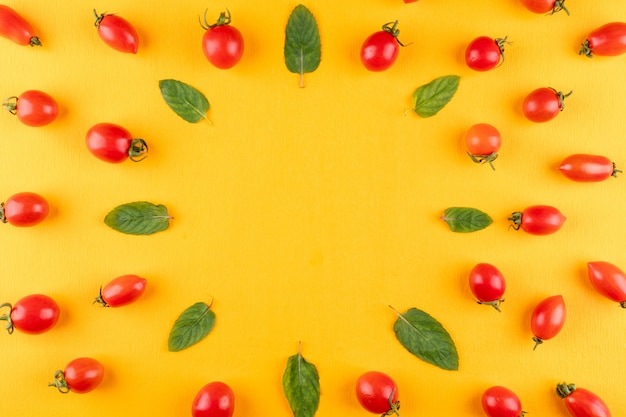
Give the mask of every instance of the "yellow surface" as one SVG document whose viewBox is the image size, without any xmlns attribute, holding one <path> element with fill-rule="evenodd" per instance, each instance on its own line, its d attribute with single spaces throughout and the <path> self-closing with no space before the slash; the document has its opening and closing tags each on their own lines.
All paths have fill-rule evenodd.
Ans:
<svg viewBox="0 0 626 417">
<path fill-rule="evenodd" d="M 0 412 L 7 416 L 187 416 L 197 389 L 215 379 L 228 383 L 236 393 L 236 416 L 290 416 L 280 380 L 287 360 L 302 342 L 302 355 L 317 365 L 322 383 L 318 416 L 365 416 L 353 393 L 355 379 L 366 370 L 381 370 L 398 381 L 404 416 L 481 416 L 480 393 L 490 385 L 505 385 L 517 393 L 529 415 L 567 416 L 564 406 L 553 393 L 556 382 L 572 382 L 598 393 L 617 416 L 626 414 L 623 392 L 626 312 L 594 292 L 586 277 L 586 262 L 602 259 L 626 268 L 624 241 L 626 192 L 623 178 L 596 184 L 576 184 L 556 173 L 555 166 L 564 156 L 578 152 L 606 155 L 626 168 L 626 143 L 624 139 L 624 57 L 587 59 L 576 54 L 588 31 L 609 21 L 626 20 L 626 2 L 567 1 L 572 16 L 531 14 L 516 0 L 424 0 L 408 5 L 398 0 L 305 2 L 318 19 L 323 47 L 320 69 L 305 78 L 306 88 L 298 89 L 298 76 L 287 72 L 283 58 L 284 26 L 296 2 L 279 0 L 268 3 L 181 1 L 36 2 L 7 1 L 31 22 L 39 34 L 44 48 L 21 47 L 1 38 L 0 94 L 6 97 L 39 88 L 59 100 L 60 119 L 45 128 L 26 127 L 6 112 L 1 115 L 0 168 L 2 200 L 20 191 L 35 191 L 47 197 L 53 210 L 44 224 L 28 229 L 2 226 L 0 301 L 13 302 L 30 293 L 47 293 L 63 308 L 57 327 L 44 335 L 1 334 Z M 411 307 L 423 309 L 441 321 L 455 339 L 460 355 L 459 372 L 443 371 L 412 356 L 398 343 L 392 330 L 395 316 L 388 304 L 403 311 Z M 217 16 L 227 5 L 246 42 L 243 60 L 232 70 L 215 70 L 201 53 L 198 14 Z M 96 160 L 86 149 L 83 135 L 98 122 L 119 123 L 150 144 L 150 156 L 142 162 L 113 165 Z M 168 231 L 144 238 L 120 234 L 103 225 L 103 216 L 116 205 L 141 199 L 166 205 L 174 218 Z M 212 334 L 198 345 L 179 353 L 167 352 L 167 336 L 176 316 L 192 303 L 213 300 L 217 321 Z M 202 90 L 212 105 L 209 115 L 214 124 L 188 124 L 173 114 L 160 97 L 158 79 L 177 78 Z M 362 41 L 384 23 L 398 18 L 404 47 L 394 67 L 381 74 L 364 70 L 357 55 Z M 62 395 L 47 386 L 56 370 L 78 356 L 93 356 L 107 367 L 103 385 L 89 394 Z M 414 88 L 446 73 L 462 76 L 457 96 L 436 116 L 427 120 L 408 113 Z M 493 262 L 505 275 L 508 286 L 502 314 L 474 302 L 467 286 L 467 273 L 478 262 Z M 554 294 L 563 294 L 569 314 L 562 333 L 533 351 L 528 317 L 537 301 Z M 93 26 L 92 9 L 118 13 L 133 23 L 142 38 L 138 55 L 128 55 L 111 50 L 98 37 Z M 509 214 L 533 204 L 557 205 L 568 219 L 560 233 L 542 238 L 509 229 Z M 477 122 L 492 123 L 504 138 L 496 172 L 468 160 L 462 140 L 466 128 Z M 101 284 L 128 272 L 146 277 L 149 284 L 142 300 L 122 309 L 103 309 L 91 304 Z M 572 92 L 564 112 L 548 124 L 532 124 L 521 115 L 520 104 L 527 92 L 544 85 Z M 488 73 L 471 72 L 464 64 L 463 52 L 469 40 L 481 35 L 510 38 L 505 65 Z M 447 206 L 477 206 L 496 220 L 484 231 L 466 235 L 451 233 L 439 217 Z"/>
</svg>

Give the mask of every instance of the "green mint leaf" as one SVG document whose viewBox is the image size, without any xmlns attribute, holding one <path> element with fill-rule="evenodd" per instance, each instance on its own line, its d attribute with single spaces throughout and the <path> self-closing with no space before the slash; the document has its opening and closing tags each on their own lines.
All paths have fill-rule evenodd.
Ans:
<svg viewBox="0 0 626 417">
<path fill-rule="evenodd" d="M 429 83 L 417 88 L 413 95 L 414 106 L 413 111 L 421 117 L 426 118 L 436 115 L 452 98 L 458 89 L 460 77 L 456 75 L 449 75 L 437 78 Z"/>
<path fill-rule="evenodd" d="M 201 341 L 210 333 L 214 326 L 216 317 L 214 313 L 210 308 L 211 306 L 203 302 L 197 302 L 185 310 L 176 320 L 170 332 L 168 340 L 168 349 L 172 352 L 177 352 L 187 348 Z"/>
<path fill-rule="evenodd" d="M 163 205 L 156 205 L 149 202 L 141 201 L 121 205 L 116 207 L 107 214 L 104 219 L 104 223 L 115 230 L 126 234 L 143 235 L 147 235 L 162 231 L 167 229 L 169 225 L 169 220 L 173 217 L 168 214 L 167 208 Z"/>
<path fill-rule="evenodd" d="M 464 207 L 453 207 L 446 209 L 441 219 L 445 221 L 453 232 L 466 233 L 482 230 L 492 224 L 493 220 L 489 215 L 477 209 Z"/>
<path fill-rule="evenodd" d="M 159 80 L 159 87 L 162 95 L 165 101 L 174 112 L 183 119 L 190 123 L 196 123 L 204 119 L 210 122 L 206 115 L 210 107 L 208 100 L 202 93 L 193 87 L 183 82 L 171 79 Z"/>
<path fill-rule="evenodd" d="M 442 324 L 425 312 L 415 308 L 411 308 L 406 313 L 402 314 L 394 310 L 398 317 L 394 325 L 394 330 L 399 341 L 408 351 L 422 360 L 446 370 L 458 370 L 458 354 L 453 340 Z"/>
<path fill-rule="evenodd" d="M 304 5 L 300 4 L 294 8 L 288 20 L 285 32 L 284 57 L 286 65 L 289 71 L 300 75 L 300 87 L 304 87 L 304 73 L 314 72 L 318 67 L 321 59 L 321 50 L 319 30 L 314 16 Z"/>
<path fill-rule="evenodd" d="M 318 372 L 315 366 L 304 359 L 299 350 L 298 353 L 288 358 L 287 365 L 283 375 L 283 390 L 294 416 L 295 417 L 313 417 L 317 410 L 320 398 L 320 389 Z"/>
</svg>

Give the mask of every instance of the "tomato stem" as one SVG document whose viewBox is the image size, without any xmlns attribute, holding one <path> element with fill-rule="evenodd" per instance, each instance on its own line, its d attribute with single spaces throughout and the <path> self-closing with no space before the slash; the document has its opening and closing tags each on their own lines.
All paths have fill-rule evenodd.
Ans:
<svg viewBox="0 0 626 417">
<path fill-rule="evenodd" d="M 398 401 L 394 402 L 393 400 L 395 395 L 397 391 L 398 390 L 394 387 L 388 399 L 389 404 L 390 408 L 387 412 L 383 413 L 381 417 L 391 416 L 391 415 L 395 414 L 399 417 L 400 417 L 399 411 L 398 411 L 400 407 L 400 401 Z"/>
<path fill-rule="evenodd" d="M 6 331 L 7 329 L 8 334 L 12 334 L 14 330 L 14 328 L 13 323 L 11 318 L 12 306 L 10 303 L 2 303 L 4 304 L 0 305 L 0 309 L 6 307 L 9 309 L 8 313 L 4 314 L 5 315 L 0 316 L 0 320 L 6 320 L 7 324 L 5 327 Z M 2 208 L 4 204 L 5 203 L 2 203 Z"/>
<path fill-rule="evenodd" d="M 148 149 L 148 145 L 143 139 L 135 138 L 131 140 L 129 151 L 128 150 L 129 159 L 134 162 L 139 162 L 147 157 Z"/>
<path fill-rule="evenodd" d="M 565 4 L 565 0 L 556 0 L 552 11 L 548 14 L 553 14 L 562 10 L 569 16 L 570 15 L 569 10 L 565 7 L 564 2 Z"/>
<path fill-rule="evenodd" d="M 515 230 L 519 230 L 521 226 L 522 220 L 523 215 L 522 212 L 513 212 L 511 216 L 507 220 L 514 222 L 513 223 L 513 224 L 509 226 L 513 227 Z"/>
<path fill-rule="evenodd" d="M 231 16 L 230 12 L 227 7 L 225 12 L 221 12 L 220 15 L 215 23 L 209 26 L 207 19 L 207 15 L 208 9 L 205 10 L 204 15 L 204 24 L 199 15 L 198 19 L 200 24 L 203 29 L 208 30 L 215 28 L 213 27 L 229 25 L 231 22 Z"/>
<path fill-rule="evenodd" d="M 565 94 L 564 94 L 560 91 L 556 92 L 556 89 L 555 92 L 559 101 L 560 111 L 563 111 L 564 107 L 564 100 L 571 95 L 573 91 L 571 89 L 569 93 Z"/>
<path fill-rule="evenodd" d="M 489 305 L 496 309 L 499 312 L 501 312 L 500 308 L 500 304 L 506 300 L 503 298 L 501 298 L 496 300 L 490 301 L 477 301 L 478 304 L 485 305 Z"/>
<path fill-rule="evenodd" d="M 468 156 L 470 157 L 473 162 L 482 164 L 486 163 L 490 163 L 489 164 L 494 171 L 495 169 L 495 165 L 494 167 L 493 162 L 498 156 L 497 152 L 494 152 L 488 155 L 474 155 L 467 151 Z"/>
<path fill-rule="evenodd" d="M 389 22 L 385 24 L 382 26 L 382 30 L 392 35 L 395 39 L 398 44 L 403 47 L 408 45 L 403 44 L 399 39 L 398 37 L 401 31 L 397 28 L 398 24 L 398 20 L 394 21 L 396 22 Z"/>
<path fill-rule="evenodd" d="M 579 51 L 579 55 L 584 55 L 589 58 L 593 58 L 592 49 L 589 45 L 589 41 L 587 40 L 586 40 L 582 43 L 581 48 Z"/>
<path fill-rule="evenodd" d="M 537 346 L 543 343 L 543 340 L 540 338 L 536 336 L 535 335 L 532 339 L 535 343 L 533 350 L 535 350 Z"/>
<path fill-rule="evenodd" d="M 618 173 L 622 173 L 622 171 L 618 169 L 615 163 L 616 162 L 612 162 L 613 171 L 612 171 L 611 175 L 616 178 Z"/>
<path fill-rule="evenodd" d="M 54 375 L 54 377 L 55 381 L 48 384 L 48 386 L 52 386 L 56 387 L 58 391 L 64 394 L 66 394 L 70 392 L 70 388 L 64 376 L 64 372 L 62 370 L 58 370 Z"/>
<path fill-rule="evenodd" d="M 508 36 L 503 37 L 505 38 L 495 38 L 494 41 L 498 47 L 500 51 L 501 61 L 497 64 L 498 67 L 502 65 L 504 61 L 505 57 L 505 53 L 504 55 L 505 49 L 505 44 L 509 44 L 512 43 L 507 41 Z"/>
<path fill-rule="evenodd" d="M 98 303 L 102 305 L 104 307 L 110 307 L 108 303 L 103 299 L 102 292 L 102 285 L 100 288 L 99 295 L 97 296 L 92 304 Z"/>
<path fill-rule="evenodd" d="M 101 22 L 104 18 L 105 17 L 109 15 L 107 12 L 100 14 L 97 13 L 96 9 L 93 10 L 93 11 L 96 18 L 94 25 L 98 29 Z"/>
<path fill-rule="evenodd" d="M 2 104 L 3 107 L 12 114 L 15 115 L 16 113 L 18 98 L 17 96 L 13 96 L 4 100 Z"/>
<path fill-rule="evenodd" d="M 561 383 L 556 385 L 556 391 L 557 393 L 560 398 L 564 398 L 566 397 L 576 390 L 576 388 L 575 384 L 571 384 Z"/>
</svg>

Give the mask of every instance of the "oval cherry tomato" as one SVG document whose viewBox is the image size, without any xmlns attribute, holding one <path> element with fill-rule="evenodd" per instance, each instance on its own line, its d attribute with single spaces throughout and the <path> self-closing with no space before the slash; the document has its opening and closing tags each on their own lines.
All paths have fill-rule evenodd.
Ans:
<svg viewBox="0 0 626 417">
<path fill-rule="evenodd" d="M 507 38 L 499 38 L 493 39 L 486 36 L 481 36 L 472 40 L 465 50 L 465 61 L 468 67 L 474 70 L 483 72 L 490 70 L 498 66 L 504 59 L 504 46 Z"/>
<path fill-rule="evenodd" d="M 376 371 L 370 371 L 363 374 L 357 379 L 356 388 L 356 395 L 359 402 L 364 409 L 372 413 L 390 415 L 394 413 L 399 415 L 398 411 L 400 404 L 398 397 L 398 387 L 394 380 L 386 374 Z"/>
<path fill-rule="evenodd" d="M 616 168 L 616 164 L 606 157 L 597 155 L 581 154 L 574 154 L 565 158 L 559 165 L 558 170 L 571 180 L 579 182 L 597 182 L 602 181 L 610 177 L 616 177 L 621 171 Z"/>
<path fill-rule="evenodd" d="M 58 114 L 59 110 L 57 102 L 51 96 L 44 92 L 36 90 L 27 90 L 19 96 L 8 97 L 3 103 L 4 108 L 11 113 L 17 116 L 21 122 L 29 126 L 38 127 L 46 125 L 54 121 Z"/>
<path fill-rule="evenodd" d="M 529 206 L 521 212 L 514 212 L 508 220 L 513 221 L 513 227 L 517 230 L 521 229 L 528 233 L 535 235 L 546 235 L 554 233 L 559 230 L 567 218 L 557 209 L 551 206 L 543 205 Z"/>
<path fill-rule="evenodd" d="M 552 88 L 543 87 L 535 90 L 528 94 L 523 101 L 522 107 L 523 113 L 528 120 L 539 123 L 546 122 L 555 118 L 564 108 L 564 100 L 572 94 L 571 90 L 567 95 Z"/>
<path fill-rule="evenodd" d="M 86 135 L 86 144 L 91 153 L 98 158 L 106 162 L 113 163 L 120 163 L 128 159 L 137 162 L 143 159 L 147 156 L 148 148 L 146 142 L 142 139 L 133 138 L 129 131 L 118 125 L 110 123 L 102 123 L 94 125 L 90 128 Z"/>
<path fill-rule="evenodd" d="M 238 63 L 243 55 L 244 47 L 244 40 L 242 34 L 238 29 L 231 25 L 231 16 L 229 10 L 221 13 L 216 23 L 209 25 L 206 18 L 206 10 L 204 17 L 204 25 L 201 25 L 205 31 L 202 40 L 202 49 L 204 54 L 208 61 L 218 68 L 223 69 L 229 69 Z"/>
<path fill-rule="evenodd" d="M 397 58 L 399 50 L 399 46 L 405 46 L 398 40 L 399 29 L 397 29 L 398 21 L 383 24 L 382 30 L 374 33 L 368 37 L 361 46 L 360 57 L 363 64 L 369 71 L 383 71 L 391 67 Z"/>
<path fill-rule="evenodd" d="M 520 0 L 521 2 L 529 11 L 540 14 L 547 14 L 545 13 L 553 14 L 561 10 L 565 11 L 568 16 L 569 14 L 568 9 L 564 6 L 565 0 Z"/>
<path fill-rule="evenodd" d="M 192 417 L 230 417 L 233 415 L 235 403 L 234 394 L 231 388 L 223 382 L 216 381 L 208 384 L 201 388 L 194 399 L 192 405 Z"/>
<path fill-rule="evenodd" d="M 114 14 L 99 14 L 94 10 L 95 18 L 96 16 L 95 26 L 100 37 L 108 46 L 120 52 L 137 54 L 139 43 L 139 37 L 134 27 L 126 19 Z"/>
<path fill-rule="evenodd" d="M 81 357 L 74 360 L 67 364 L 64 370 L 57 371 L 54 376 L 55 382 L 49 384 L 49 386 L 54 386 L 62 393 L 72 392 L 81 394 L 89 392 L 93 390 L 99 386 L 104 376 L 104 368 L 102 364 L 95 359 L 87 357 Z"/>
<path fill-rule="evenodd" d="M 8 324 L 6 328 L 9 334 L 13 333 L 14 328 L 29 334 L 39 334 L 47 331 L 54 327 L 58 320 L 60 312 L 59 306 L 51 297 L 41 294 L 34 294 L 22 298 L 13 305 L 6 303 L 1 305 L 0 307 L 8 307 L 11 311 L 7 314 L 0 317 L 0 320 L 6 320 Z"/>
<path fill-rule="evenodd" d="M 517 395 L 508 388 L 500 386 L 493 386 L 484 391 L 482 398 L 482 407 L 485 413 L 490 417 L 519 417 L 524 415 L 525 413 L 522 409 L 521 402 Z"/>
<path fill-rule="evenodd" d="M 562 330 L 566 316 L 566 309 L 563 297 L 559 294 L 545 299 L 538 304 L 533 311 L 531 317 L 531 330 L 534 336 L 533 341 L 535 342 L 534 349 L 545 340 L 555 337 Z"/>
<path fill-rule="evenodd" d="M 496 170 L 492 162 L 498 157 L 498 151 L 501 147 L 502 139 L 498 130 L 492 125 L 485 123 L 479 123 L 470 127 L 466 134 L 467 155 L 476 163 L 489 163 L 492 169 Z"/>
<path fill-rule="evenodd" d="M 477 299 L 479 304 L 492 305 L 497 311 L 501 311 L 499 307 L 504 300 L 503 296 L 506 289 L 506 282 L 501 272 L 494 266 L 488 263 L 479 263 L 472 268 L 469 275 L 469 285 L 472 292 Z"/>
<path fill-rule="evenodd" d="M 590 58 L 594 55 L 605 56 L 615 56 L 620 55 L 626 52 L 626 23 L 620 22 L 610 22 L 592 31 L 582 45 L 579 54 L 583 54 Z"/>
<path fill-rule="evenodd" d="M 565 404 L 568 411 L 573 417 L 611 417 L 611 413 L 608 407 L 605 403 L 599 396 L 592 392 L 583 388 L 578 388 L 573 384 L 557 384 L 556 392 L 559 397 L 565 400 Z"/>
<path fill-rule="evenodd" d="M 588 275 L 592 285 L 603 296 L 620 304 L 622 308 L 626 308 L 626 273 L 616 266 L 607 262 L 598 261 L 588 263 Z"/>
<path fill-rule="evenodd" d="M 0 220 L 4 223 L 8 223 L 14 226 L 23 227 L 29 227 L 40 223 L 48 216 L 49 210 L 49 206 L 45 198 L 35 193 L 29 192 L 22 192 L 9 197 L 4 203 L 0 203 Z"/>
<path fill-rule="evenodd" d="M 94 300 L 105 307 L 118 307 L 129 304 L 137 300 L 144 293 L 147 280 L 144 278 L 134 275 L 123 275 L 112 280 L 101 289 L 98 297 Z"/>
<path fill-rule="evenodd" d="M 4 5 L 0 5 L 0 35 L 20 45 L 42 46 L 38 38 L 34 33 L 32 26 L 20 15 L 14 10 L 8 6 Z"/>
</svg>

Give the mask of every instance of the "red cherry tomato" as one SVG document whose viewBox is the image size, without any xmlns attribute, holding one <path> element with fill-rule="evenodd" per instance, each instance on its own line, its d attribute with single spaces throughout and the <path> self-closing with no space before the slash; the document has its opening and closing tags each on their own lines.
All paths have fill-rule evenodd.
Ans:
<svg viewBox="0 0 626 417">
<path fill-rule="evenodd" d="M 546 235 L 554 233 L 559 230 L 567 218 L 557 209 L 551 206 L 543 205 L 529 206 L 521 212 L 514 212 L 508 220 L 513 222 L 513 227 L 517 230 L 521 229 L 528 233 L 535 235 Z"/>
<path fill-rule="evenodd" d="M 123 275 L 112 280 L 101 289 L 98 297 L 94 300 L 105 307 L 120 307 L 131 303 L 137 300 L 144 293 L 147 280 L 144 278 L 134 275 Z"/>
<path fill-rule="evenodd" d="M 488 263 L 479 263 L 472 268 L 469 275 L 469 285 L 472 292 L 477 299 L 479 304 L 492 305 L 497 311 L 501 311 L 499 307 L 504 300 L 503 296 L 506 288 L 506 282 L 501 272 L 494 266 Z"/>
<path fill-rule="evenodd" d="M 394 380 L 389 376 L 381 372 L 375 371 L 370 371 L 363 374 L 357 379 L 356 388 L 356 395 L 359 402 L 364 409 L 372 413 L 388 415 L 395 414 L 399 415 L 398 411 L 400 404 L 398 397 L 398 387 Z"/>
<path fill-rule="evenodd" d="M 613 22 L 604 25 L 592 31 L 582 45 L 579 54 L 591 57 L 595 55 L 602 56 L 616 56 L 626 53 L 626 23 L 620 22 Z"/>
<path fill-rule="evenodd" d="M 4 5 L 0 5 L 0 35 L 20 45 L 42 46 L 38 38 L 34 33 L 32 26 L 20 15 L 14 10 L 8 6 Z"/>
<path fill-rule="evenodd" d="M 607 262 L 598 261 L 588 263 L 588 275 L 592 285 L 603 296 L 620 304 L 622 308 L 626 308 L 626 273 L 616 266 Z"/>
<path fill-rule="evenodd" d="M 134 27 L 126 19 L 114 14 L 102 14 L 98 15 L 94 9 L 94 13 L 96 18 L 95 25 L 100 38 L 110 47 L 120 52 L 136 54 L 139 46 L 139 37 Z"/>
<path fill-rule="evenodd" d="M 564 100 L 572 94 L 571 90 L 567 95 L 552 88 L 543 87 L 535 90 L 528 94 L 523 101 L 522 107 L 523 113 L 528 120 L 538 123 L 546 122 L 555 118 L 564 108 Z"/>
<path fill-rule="evenodd" d="M 49 212 L 49 206 L 45 198 L 35 193 L 29 192 L 22 192 L 9 197 L 5 202 L 0 204 L 0 220 L 5 223 L 20 227 L 29 227 L 40 223 L 46 218 Z"/>
<path fill-rule="evenodd" d="M 54 386 L 62 393 L 72 392 L 81 394 L 89 392 L 93 390 L 99 386 L 104 376 L 104 368 L 102 364 L 95 359 L 87 357 L 81 357 L 74 360 L 67 364 L 64 370 L 57 371 L 54 376 L 55 382 L 49 384 L 49 386 Z"/>
<path fill-rule="evenodd" d="M 7 324 L 6 328 L 9 334 L 13 333 L 14 329 L 18 329 L 22 332 L 30 334 L 39 334 L 47 331 L 54 327 L 58 320 L 60 312 L 59 306 L 51 297 L 41 294 L 34 294 L 22 298 L 13 305 L 6 303 L 1 305 L 0 307 L 8 307 L 10 310 L 8 314 L 0 316 L 0 320 L 6 320 Z"/>
<path fill-rule="evenodd" d="M 579 182 L 599 182 L 611 177 L 616 177 L 621 171 L 616 168 L 616 164 L 606 157 L 597 155 L 581 154 L 574 154 L 567 157 L 559 164 L 558 169 L 561 173 L 571 180 Z"/>
<path fill-rule="evenodd" d="M 201 388 L 194 399 L 192 405 L 192 417 L 232 417 L 234 410 L 235 402 L 234 394 L 231 388 L 223 382 L 216 381 L 208 384 Z"/>
<path fill-rule="evenodd" d="M 540 14 L 547 14 L 545 13 L 553 14 L 559 11 L 563 10 L 569 15 L 568 9 L 564 6 L 565 0 L 520 0 L 521 2 L 529 11 Z"/>
<path fill-rule="evenodd" d="M 147 156 L 148 148 L 146 142 L 142 139 L 133 138 L 129 131 L 118 125 L 110 123 L 101 123 L 95 125 L 90 128 L 86 135 L 86 144 L 91 153 L 98 158 L 106 162 L 113 163 L 120 163 L 129 158 L 131 160 L 135 162 L 142 160 Z"/>
<path fill-rule="evenodd" d="M 465 61 L 468 67 L 474 70 L 483 72 L 490 70 L 498 66 L 504 59 L 504 46 L 507 38 L 499 38 L 493 39 L 486 36 L 480 36 L 471 41 L 465 51 Z"/>
<path fill-rule="evenodd" d="M 391 67 L 396 60 L 399 52 L 399 46 L 405 46 L 398 40 L 399 29 L 397 29 L 398 21 L 383 24 L 382 30 L 374 33 L 365 39 L 361 47 L 360 56 L 362 62 L 366 69 L 377 72 L 386 70 Z"/>
<path fill-rule="evenodd" d="M 557 384 L 556 391 L 560 398 L 564 399 L 566 407 L 572 417 L 611 417 L 611 413 L 608 407 L 605 403 L 599 396 L 592 392 L 583 388 L 578 388 L 573 384 L 564 384 Z"/>
<path fill-rule="evenodd" d="M 519 417 L 524 415 L 525 413 L 522 409 L 521 401 L 515 393 L 509 389 L 501 386 L 493 386 L 484 391 L 482 398 L 482 407 L 487 416 L 492 417 Z"/>
<path fill-rule="evenodd" d="M 243 55 L 244 47 L 244 40 L 242 34 L 238 29 L 231 25 L 231 16 L 229 10 L 221 13 L 216 23 L 209 25 L 206 18 L 206 10 L 204 17 L 204 25 L 200 24 L 205 30 L 202 40 L 202 49 L 205 56 L 215 67 L 222 69 L 229 69 L 238 63 Z"/>
<path fill-rule="evenodd" d="M 36 90 L 28 90 L 20 95 L 7 98 L 3 103 L 4 108 L 11 113 L 17 116 L 21 122 L 29 126 L 38 127 L 46 125 L 54 121 L 58 114 L 59 110 L 57 102 L 51 96 L 44 92 Z"/>
<path fill-rule="evenodd" d="M 534 349 L 545 340 L 555 337 L 562 330 L 566 316 L 566 309 L 563 297 L 559 294 L 545 299 L 538 304 L 533 311 L 531 317 L 531 330 L 534 336 L 533 341 L 535 342 Z"/>
<path fill-rule="evenodd" d="M 498 150 L 500 149 L 502 141 L 501 135 L 497 129 L 491 125 L 486 123 L 479 123 L 470 127 L 466 134 L 467 155 L 476 163 L 489 163 L 492 169 L 496 170 L 492 162 L 498 157 Z"/>
</svg>

